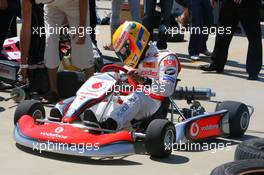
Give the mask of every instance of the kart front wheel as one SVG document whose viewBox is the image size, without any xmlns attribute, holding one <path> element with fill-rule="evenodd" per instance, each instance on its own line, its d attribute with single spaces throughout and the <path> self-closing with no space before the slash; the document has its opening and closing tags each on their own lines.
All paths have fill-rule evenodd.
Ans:
<svg viewBox="0 0 264 175">
<path fill-rule="evenodd" d="M 146 130 L 145 145 L 147 152 L 153 157 L 160 158 L 164 158 L 169 157 L 172 152 L 173 144 L 175 141 L 176 134 L 175 127 L 172 122 L 167 121 L 169 120 L 161 119 L 156 119 L 151 122 Z"/>
<path fill-rule="evenodd" d="M 35 119 L 44 119 L 45 117 L 45 110 L 41 102 L 34 100 L 25 100 L 20 103 L 17 108 L 14 115 L 14 124 L 16 125 L 20 118 L 25 115 L 29 115 Z"/>
<path fill-rule="evenodd" d="M 238 102 L 230 101 L 227 101 L 217 104 L 216 109 L 216 111 L 222 110 L 224 109 L 229 111 L 229 117 L 230 135 L 232 137 L 238 137 L 243 136 L 247 129 L 249 125 L 250 120 L 250 116 L 248 108 L 245 104 Z"/>
</svg>

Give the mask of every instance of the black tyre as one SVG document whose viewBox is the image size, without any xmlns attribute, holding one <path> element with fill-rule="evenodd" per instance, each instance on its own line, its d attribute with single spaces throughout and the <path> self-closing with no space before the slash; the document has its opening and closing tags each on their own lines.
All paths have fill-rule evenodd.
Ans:
<svg viewBox="0 0 264 175">
<path fill-rule="evenodd" d="M 230 132 L 230 136 L 233 137 L 238 137 L 243 136 L 247 129 L 249 125 L 250 120 L 250 116 L 248 108 L 245 104 L 238 102 L 230 101 L 227 101 L 217 104 L 216 108 L 216 112 L 217 111 L 225 109 L 229 111 L 229 118 Z"/>
<path fill-rule="evenodd" d="M 214 169 L 211 173 L 211 175 L 263 175 L 264 173 L 264 160 L 241 160 L 239 161 L 233 162 L 222 165 Z"/>
<path fill-rule="evenodd" d="M 25 100 L 20 103 L 17 108 L 14 115 L 14 124 L 16 125 L 20 118 L 24 115 L 29 115 L 33 117 L 35 119 L 44 119 L 45 117 L 45 110 L 43 106 L 39 101 L 33 100 Z"/>
<path fill-rule="evenodd" d="M 235 152 L 235 160 L 253 159 L 263 159 L 264 161 L 264 139 L 262 138 L 260 139 L 254 139 L 245 141 L 238 145 Z"/>
<path fill-rule="evenodd" d="M 57 76 L 58 76 L 57 84 L 60 98 L 68 98 L 76 95 L 76 93 L 83 84 L 85 82 L 85 78 L 84 74 L 80 72 L 70 71 L 60 71 L 62 72 L 58 72 Z"/>
<path fill-rule="evenodd" d="M 169 156 L 170 156 L 173 147 L 173 143 L 175 143 L 175 139 L 176 135 L 175 127 L 172 123 L 167 120 L 163 119 L 156 119 L 151 122 L 148 127 L 146 131 L 145 144 L 146 149 L 149 154 L 153 157 L 160 158 L 165 158 Z"/>
</svg>

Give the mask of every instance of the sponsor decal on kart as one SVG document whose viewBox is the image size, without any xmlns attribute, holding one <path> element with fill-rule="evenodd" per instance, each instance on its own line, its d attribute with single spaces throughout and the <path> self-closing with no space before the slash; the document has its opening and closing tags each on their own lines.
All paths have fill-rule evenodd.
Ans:
<svg viewBox="0 0 264 175">
<path fill-rule="evenodd" d="M 188 135 L 189 139 L 194 140 L 199 140 L 217 136 L 222 135 L 223 133 L 220 127 L 220 124 L 222 116 L 213 116 L 206 118 L 202 118 L 195 121 L 190 124 L 187 130 Z"/>
<path fill-rule="evenodd" d="M 7 78 L 5 79 L 13 80 L 15 81 L 17 77 L 16 72 L 16 68 L 6 65 L 2 64 L 0 64 L 0 77 Z"/>
<path fill-rule="evenodd" d="M 40 132 L 40 135 L 49 137 L 54 138 L 67 139 L 68 137 L 67 136 L 58 134 L 45 132 Z"/>
</svg>

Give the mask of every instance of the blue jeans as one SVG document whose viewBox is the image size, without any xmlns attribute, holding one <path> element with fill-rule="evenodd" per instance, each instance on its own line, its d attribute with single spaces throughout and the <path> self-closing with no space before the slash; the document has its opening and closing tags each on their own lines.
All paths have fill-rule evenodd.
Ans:
<svg viewBox="0 0 264 175">
<path fill-rule="evenodd" d="M 208 35 L 206 34 L 199 33 L 198 31 L 196 34 L 194 28 L 200 28 L 202 32 L 203 27 L 207 27 L 208 29 L 212 26 L 213 22 L 213 10 L 211 5 L 210 0 L 187 0 L 187 5 L 189 9 L 191 20 L 191 27 L 193 28 L 192 33 L 190 37 L 189 48 L 188 47 L 189 53 L 189 55 L 199 55 L 199 54 L 207 49 L 206 43 L 208 39 Z"/>
</svg>

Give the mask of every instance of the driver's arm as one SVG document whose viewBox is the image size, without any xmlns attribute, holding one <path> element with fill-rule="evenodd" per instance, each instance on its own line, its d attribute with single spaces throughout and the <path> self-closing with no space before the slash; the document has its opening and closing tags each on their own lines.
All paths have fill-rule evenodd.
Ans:
<svg viewBox="0 0 264 175">
<path fill-rule="evenodd" d="M 160 71 L 158 76 L 158 80 L 152 80 L 151 89 L 151 93 L 157 95 L 164 97 L 168 97 L 172 95 L 174 93 L 176 84 L 177 83 L 177 79 L 179 67 L 179 63 L 175 55 L 170 55 L 166 57 L 159 63 L 159 65 Z"/>
<path fill-rule="evenodd" d="M 20 38 L 21 57 L 21 64 L 27 64 L 27 59 L 30 45 L 31 39 L 31 21 L 32 5 L 30 1 L 31 0 L 22 0 L 22 24 Z"/>
</svg>

